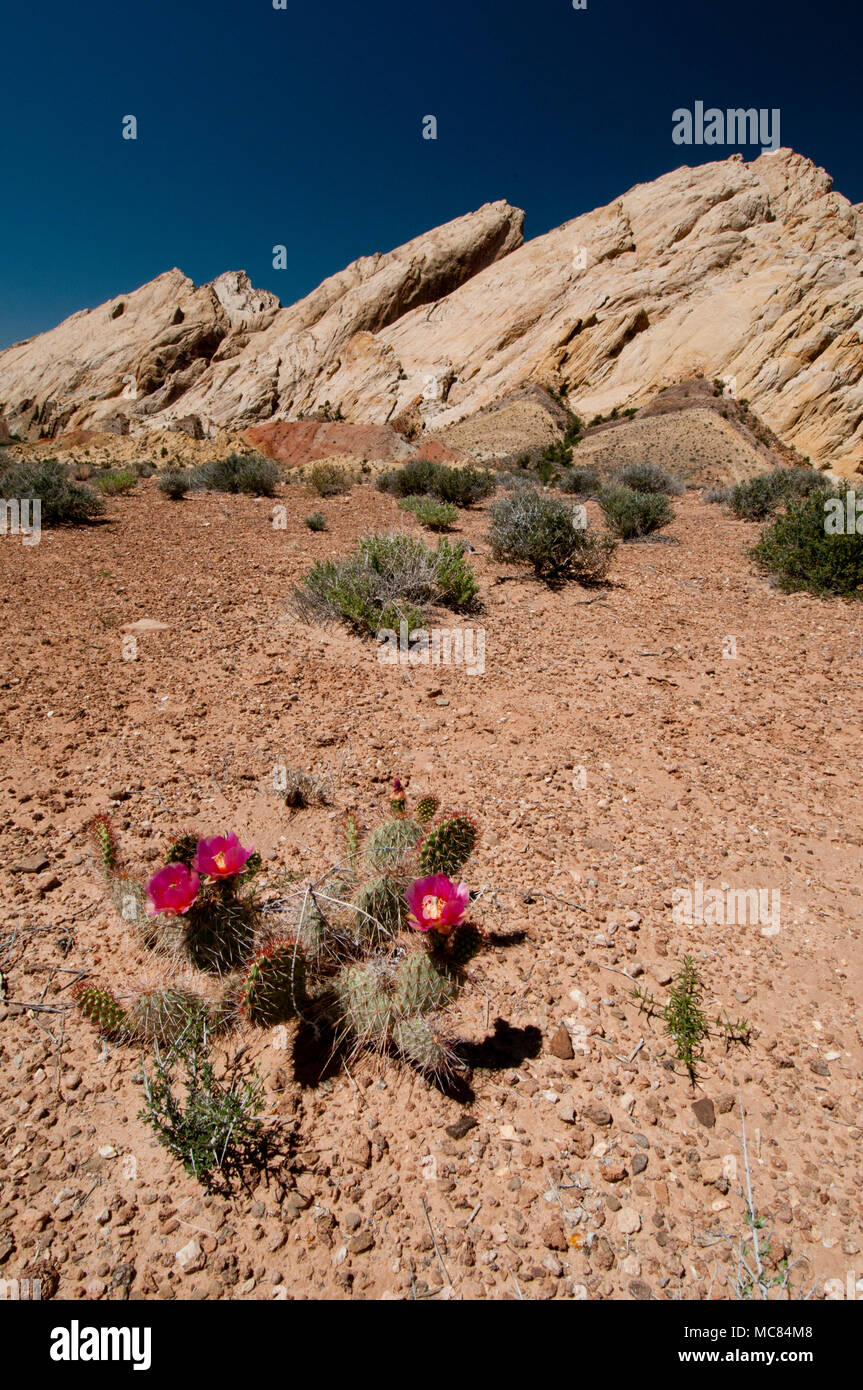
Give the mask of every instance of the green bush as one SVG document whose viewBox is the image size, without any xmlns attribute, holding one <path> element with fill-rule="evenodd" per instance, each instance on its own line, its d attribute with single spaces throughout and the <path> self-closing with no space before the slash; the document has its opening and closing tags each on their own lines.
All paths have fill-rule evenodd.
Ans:
<svg viewBox="0 0 863 1390">
<path fill-rule="evenodd" d="M 128 493 L 137 485 L 138 475 L 130 470 L 112 470 L 96 475 L 93 479 L 93 486 L 104 495 L 113 496 L 124 495 Z"/>
<path fill-rule="evenodd" d="M 0 497 L 23 499 L 38 498 L 41 503 L 41 526 L 90 522 L 105 511 L 104 500 L 89 488 L 71 481 L 66 467 L 54 458 L 28 463 L 19 463 L 8 470 L 0 480 Z"/>
<path fill-rule="evenodd" d="M 469 465 L 454 467 L 423 459 L 413 459 L 397 470 L 390 470 L 380 475 L 377 481 L 377 489 L 400 498 L 426 496 L 461 507 L 468 507 L 492 494 L 498 482 L 493 473 Z"/>
<path fill-rule="evenodd" d="M 773 575 L 779 587 L 786 592 L 805 590 L 818 595 L 858 596 L 863 583 L 863 534 L 830 533 L 827 528 L 828 521 L 827 502 L 840 502 L 844 513 L 846 489 L 831 489 L 828 493 L 817 488 L 804 497 L 791 502 L 786 512 L 765 529 L 751 554 L 759 568 Z"/>
<path fill-rule="evenodd" d="M 626 487 L 616 487 L 602 491 L 599 498 L 600 505 L 607 523 L 612 531 L 623 540 L 634 539 L 651 533 L 667 525 L 673 520 L 675 513 L 667 497 L 660 493 L 641 493 Z"/>
<path fill-rule="evenodd" d="M 307 477 L 311 487 L 320 497 L 327 497 L 349 493 L 353 483 L 353 478 L 349 471 L 338 465 L 324 462 L 320 462 L 313 465 L 309 470 Z"/>
<path fill-rule="evenodd" d="M 404 533 L 362 537 L 355 552 L 342 561 L 328 560 L 316 563 L 291 594 L 295 611 L 306 621 L 326 623 L 341 620 L 363 632 L 375 633 L 384 628 L 395 628 L 405 619 L 413 629 L 422 625 L 425 607 L 436 602 L 455 609 L 468 609 L 474 604 L 478 587 L 472 568 L 466 563 L 464 547 L 441 538 L 435 550 Z"/>
<path fill-rule="evenodd" d="M 398 504 L 400 508 L 413 514 L 420 523 L 433 531 L 445 531 L 451 529 L 458 517 L 458 509 L 451 504 L 440 502 L 428 497 L 408 497 L 400 500 Z"/>
<path fill-rule="evenodd" d="M 618 485 L 640 493 L 651 494 L 682 495 L 685 491 L 685 484 L 679 479 L 658 466 L 647 462 L 628 465 L 619 470 L 615 480 Z"/>
<path fill-rule="evenodd" d="M 728 503 L 735 515 L 742 519 L 753 520 L 762 520 L 771 515 L 781 506 L 814 493 L 822 494 L 829 486 L 827 480 L 815 470 L 802 467 L 778 468 L 766 473 L 759 474 L 732 487 L 729 494 Z"/>
<path fill-rule="evenodd" d="M 322 513 L 318 511 L 311 514 L 305 518 L 305 523 L 308 528 L 313 531 L 320 532 L 327 530 L 327 524 L 326 519 Z"/>
<path fill-rule="evenodd" d="M 195 490 L 208 490 L 232 494 L 241 493 L 258 496 L 273 496 L 281 475 L 275 464 L 263 456 L 232 453 L 228 457 L 201 465 L 193 470 L 189 485 Z"/>
<path fill-rule="evenodd" d="M 597 582 L 605 577 L 615 546 L 614 541 L 579 525 L 573 515 L 572 509 L 558 499 L 534 490 L 520 492 L 493 505 L 490 510 L 491 524 L 488 536 L 494 558 L 530 564 L 537 575 L 546 578 L 576 578 L 586 583 Z"/>
<path fill-rule="evenodd" d="M 158 480 L 158 488 L 164 495 L 172 500 L 178 500 L 184 498 L 188 490 L 190 481 L 188 473 L 179 469 L 169 469 L 161 473 Z"/>
<path fill-rule="evenodd" d="M 572 468 L 565 471 L 559 479 L 556 485 L 559 490 L 567 494 L 585 497 L 595 496 L 601 490 L 601 480 L 596 472 L 588 468 Z"/>
</svg>

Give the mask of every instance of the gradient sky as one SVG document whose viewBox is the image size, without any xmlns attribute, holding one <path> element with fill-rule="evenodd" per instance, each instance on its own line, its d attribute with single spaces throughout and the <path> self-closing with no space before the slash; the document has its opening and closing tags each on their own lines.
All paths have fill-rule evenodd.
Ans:
<svg viewBox="0 0 863 1390">
<path fill-rule="evenodd" d="M 733 149 L 676 146 L 671 141 L 672 110 L 703 100 L 706 106 L 781 108 L 781 140 L 830 170 L 838 190 L 855 202 L 863 201 L 861 16 L 847 0 L 822 0 L 816 5 L 765 0 L 729 0 L 723 4 L 590 0 L 581 12 L 568 0 L 407 3 L 403 0 L 288 2 L 278 11 L 271 0 L 86 0 L 76 5 L 43 0 L 7 8 L 3 26 L 5 60 L 0 88 L 0 347 L 49 328 L 69 314 L 131 290 L 176 264 L 198 284 L 238 267 L 288 304 L 358 256 L 385 250 L 487 201 L 504 198 L 526 210 L 526 237 L 535 236 L 675 167 L 728 156 Z M 138 120 L 138 140 L 122 139 L 122 118 L 132 113 Z M 438 119 L 438 140 L 422 140 L 422 117 Z M 288 269 L 272 268 L 275 244 L 287 246 Z"/>
</svg>

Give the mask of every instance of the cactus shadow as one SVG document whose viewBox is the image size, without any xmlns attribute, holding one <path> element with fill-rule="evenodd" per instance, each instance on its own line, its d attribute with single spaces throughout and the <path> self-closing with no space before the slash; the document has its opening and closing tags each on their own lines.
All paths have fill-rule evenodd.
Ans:
<svg viewBox="0 0 863 1390">
<path fill-rule="evenodd" d="M 499 1017 L 494 1020 L 493 1032 L 479 1042 L 461 1040 L 455 1043 L 454 1050 L 458 1063 L 471 1070 L 501 1070 L 518 1066 L 525 1060 L 539 1055 L 542 1044 L 542 1032 L 536 1025 L 529 1025 L 523 1028 L 515 1027 L 507 1021 Z"/>
<path fill-rule="evenodd" d="M 291 1056 L 293 1078 L 302 1088 L 313 1088 L 342 1071 L 345 1058 L 345 1049 L 340 1045 L 334 1028 L 325 1020 L 302 1020 L 295 1034 Z"/>
</svg>

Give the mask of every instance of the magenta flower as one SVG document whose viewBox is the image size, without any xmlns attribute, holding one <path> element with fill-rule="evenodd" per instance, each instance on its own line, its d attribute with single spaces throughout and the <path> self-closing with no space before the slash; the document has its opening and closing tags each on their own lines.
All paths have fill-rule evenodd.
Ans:
<svg viewBox="0 0 863 1390">
<path fill-rule="evenodd" d="M 146 911 L 148 915 L 177 915 L 187 913 L 197 897 L 200 885 L 199 875 L 184 864 L 177 863 L 166 865 L 149 880 L 146 891 L 147 899 Z"/>
<path fill-rule="evenodd" d="M 434 930 L 444 934 L 463 919 L 469 904 L 469 889 L 463 884 L 455 884 L 444 874 L 435 874 L 414 883 L 409 889 L 406 896 L 411 918 L 410 925 L 416 930 L 424 932 Z"/>
<path fill-rule="evenodd" d="M 202 874 L 214 878 L 227 878 L 239 874 L 254 851 L 253 847 L 245 848 L 241 846 L 238 836 L 232 832 L 226 837 L 215 836 L 199 841 L 193 861 L 193 868 Z"/>
</svg>

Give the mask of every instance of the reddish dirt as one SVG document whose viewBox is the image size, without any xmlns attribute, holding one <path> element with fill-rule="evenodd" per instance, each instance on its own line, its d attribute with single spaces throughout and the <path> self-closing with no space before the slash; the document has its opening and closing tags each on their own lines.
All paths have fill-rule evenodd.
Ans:
<svg viewBox="0 0 863 1390">
<path fill-rule="evenodd" d="M 747 1227 L 740 1105 L 745 1109 L 748 1162 L 771 1277 L 788 1257 L 791 1289 L 818 1297 L 863 1276 L 859 1199 L 863 1176 L 860 918 L 861 612 L 854 604 L 778 595 L 752 569 L 746 553 L 758 530 L 691 495 L 677 501 L 669 542 L 619 547 L 605 592 L 570 585 L 555 592 L 488 557 L 483 509 L 463 515 L 484 600 L 485 670 L 382 667 L 372 645 L 339 630 L 306 629 L 286 610 L 288 591 L 314 558 L 347 551 L 359 534 L 412 521 L 369 485 L 325 502 L 286 487 L 287 529 L 274 529 L 267 500 L 206 495 L 171 504 L 150 481 L 108 507 L 108 525 L 44 533 L 38 548 L 7 536 L 0 546 L 4 622 L 2 834 L 0 1274 L 24 1278 L 46 1260 L 59 1272 L 59 1296 L 78 1298 L 730 1298 Z M 267 1085 L 267 1114 L 292 1149 L 282 1177 L 233 1196 L 206 1196 L 141 1123 L 140 1052 L 102 1042 L 68 1003 L 73 972 L 87 970 L 123 994 L 160 972 L 107 903 L 85 834 L 88 817 L 111 806 L 129 869 L 146 877 L 176 830 L 237 831 L 265 855 L 264 883 L 289 869 L 311 879 L 339 857 L 339 817 L 351 808 L 367 823 L 387 809 L 386 781 L 395 774 L 480 818 L 484 836 L 466 877 L 485 892 L 476 916 L 488 931 L 524 931 L 521 944 L 489 947 L 471 966 L 471 984 L 447 1018 L 452 1032 L 480 1046 L 469 1104 L 443 1095 L 395 1063 L 300 1086 L 280 1030 L 235 1034 Z M 756 1030 L 748 1048 L 709 1039 L 695 1088 L 677 1063 L 661 1020 L 638 1011 L 633 981 L 662 1000 L 684 953 L 691 953 L 704 980 L 706 1014 L 744 1015 Z M 698 882 L 781 892 L 781 924 L 684 926 L 673 919 L 674 895 Z M 290 813 L 272 791 L 272 766 L 281 759 L 325 779 L 333 803 Z M 123 627 L 144 618 L 168 625 L 138 637 L 137 660 L 123 660 Z M 303 525 L 310 510 L 324 511 L 330 531 L 314 535 Z M 459 1139 L 446 1131 L 467 1113 L 478 1123 Z M 563 1021 L 575 1054 L 553 1042 Z"/>
<path fill-rule="evenodd" d="M 290 421 L 271 423 L 250 427 L 243 432 L 244 441 L 267 456 L 287 466 L 295 466 L 338 455 L 354 456 L 358 459 L 396 459 L 406 454 L 408 449 L 402 436 L 388 426 L 356 425 L 338 422 Z"/>
</svg>

